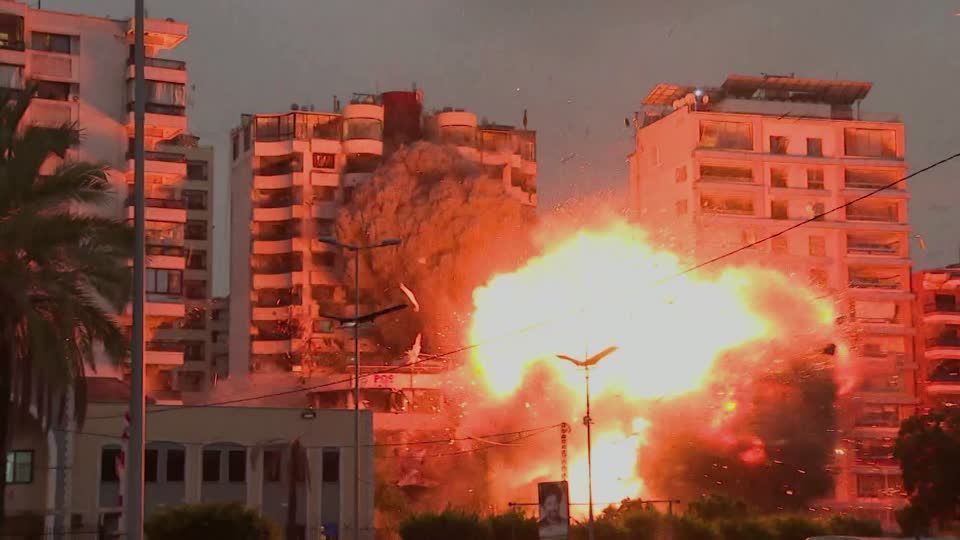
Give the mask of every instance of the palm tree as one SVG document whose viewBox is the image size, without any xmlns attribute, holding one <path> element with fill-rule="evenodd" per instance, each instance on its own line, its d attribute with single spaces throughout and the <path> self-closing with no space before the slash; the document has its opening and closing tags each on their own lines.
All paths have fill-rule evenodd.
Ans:
<svg viewBox="0 0 960 540">
<path fill-rule="evenodd" d="M 52 423 L 62 423 L 67 397 L 72 392 L 78 425 L 82 424 L 85 407 L 85 368 L 94 368 L 94 347 L 100 343 L 108 358 L 118 361 L 129 353 L 128 342 L 117 322 L 117 315 L 129 300 L 130 271 L 126 263 L 132 255 L 133 234 L 125 222 L 105 217 L 104 206 L 115 197 L 103 164 L 65 161 L 68 148 L 78 139 L 74 126 L 45 127 L 25 125 L 24 118 L 33 94 L 32 85 L 24 91 L 0 91 L 0 466 L 0 473 L 4 472 L 9 441 L 16 423 L 12 420 L 36 402 L 43 429 L 50 429 Z M 0 474 L 0 527 L 4 516 L 5 474 Z"/>
</svg>

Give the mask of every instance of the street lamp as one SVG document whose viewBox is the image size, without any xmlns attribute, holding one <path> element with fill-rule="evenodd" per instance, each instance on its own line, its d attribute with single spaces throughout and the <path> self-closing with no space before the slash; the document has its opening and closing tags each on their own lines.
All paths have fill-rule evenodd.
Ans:
<svg viewBox="0 0 960 540">
<path fill-rule="evenodd" d="M 337 247 L 354 253 L 355 269 L 355 309 L 353 317 L 339 317 L 320 314 L 320 316 L 338 321 L 345 327 L 352 325 L 354 330 L 354 361 L 355 365 L 354 376 L 354 502 L 354 540 L 360 540 L 360 417 L 359 412 L 360 392 L 359 329 L 361 323 L 371 322 L 376 318 L 385 314 L 404 309 L 407 305 L 398 305 L 360 316 L 360 252 L 381 247 L 394 246 L 401 244 L 401 240 L 396 238 L 389 238 L 374 244 L 362 246 L 343 243 L 332 237 L 319 237 L 318 240 L 322 243 Z"/>
<path fill-rule="evenodd" d="M 592 444 L 591 427 L 592 423 L 590 399 L 590 378 L 589 373 L 590 367 L 596 365 L 599 361 L 618 350 L 617 346 L 611 346 L 594 355 L 583 360 L 579 360 L 566 355 L 556 355 L 557 358 L 568 361 L 579 367 L 584 368 L 585 376 L 586 400 L 586 414 L 583 419 L 587 432 L 588 487 L 588 513 L 589 519 L 588 534 L 589 540 L 595 540 L 594 527 L 594 506 L 592 486 Z"/>
</svg>

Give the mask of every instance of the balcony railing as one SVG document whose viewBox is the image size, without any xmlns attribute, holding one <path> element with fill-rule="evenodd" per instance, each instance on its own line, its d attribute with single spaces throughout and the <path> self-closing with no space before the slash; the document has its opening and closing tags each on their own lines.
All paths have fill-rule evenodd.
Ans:
<svg viewBox="0 0 960 540">
<path fill-rule="evenodd" d="M 294 263 L 259 264 L 255 264 L 251 267 L 254 273 L 263 274 L 283 274 L 295 272 L 301 272 L 303 269 L 302 260 Z"/>
<path fill-rule="evenodd" d="M 146 351 L 165 352 L 184 352 L 184 345 L 182 342 L 174 341 L 147 341 L 144 346 Z"/>
<path fill-rule="evenodd" d="M 941 336 L 937 337 L 929 338 L 926 341 L 926 346 L 932 348 L 960 348 L 960 337 L 956 336 Z"/>
<path fill-rule="evenodd" d="M 899 243 L 888 244 L 864 242 L 858 242 L 854 243 L 848 243 L 847 253 L 893 255 L 899 253 Z"/>
<path fill-rule="evenodd" d="M 279 196 L 271 196 L 258 198 L 253 201 L 253 208 L 283 208 L 292 206 L 302 204 L 302 198 L 301 194 L 297 193 L 295 194 L 286 194 Z"/>
<path fill-rule="evenodd" d="M 731 176 L 709 175 L 702 175 L 699 180 L 702 182 L 715 183 L 726 183 L 749 184 L 754 184 L 754 180 L 752 176 Z"/>
<path fill-rule="evenodd" d="M 931 303 L 924 305 L 923 309 L 924 313 L 960 313 L 960 305 L 956 304 L 952 305 L 945 305 L 943 304 L 939 305 Z"/>
<path fill-rule="evenodd" d="M 186 159 L 185 155 L 177 152 L 155 151 L 144 151 L 144 160 L 178 163 L 186 163 Z M 132 148 L 127 151 L 126 158 L 129 159 L 135 159 L 135 153 Z"/>
<path fill-rule="evenodd" d="M 175 116 L 186 116 L 186 107 L 182 105 L 176 105 L 146 102 L 145 105 L 145 112 L 153 114 L 161 114 Z M 134 111 L 135 104 L 131 101 L 128 105 L 128 111 L 130 112 Z"/>
<path fill-rule="evenodd" d="M 859 276 L 851 276 L 849 282 L 850 287 L 857 288 L 869 288 L 890 289 L 892 290 L 901 288 L 901 281 L 899 277 L 881 277 Z"/>
<path fill-rule="evenodd" d="M 149 198 L 145 198 L 145 207 L 181 209 L 185 208 L 185 202 L 181 199 L 155 198 Z M 135 202 L 133 196 L 128 196 L 126 200 L 126 206 L 133 206 Z"/>
<path fill-rule="evenodd" d="M 182 257 L 184 256 L 184 246 L 168 245 L 162 245 L 150 244 L 150 240 L 147 240 L 147 244 L 145 248 L 147 255 Z"/>
<path fill-rule="evenodd" d="M 146 57 L 144 64 L 147 67 L 154 67 L 168 69 L 179 70 L 181 71 L 186 70 L 186 64 L 184 61 L 151 57 Z M 134 65 L 136 60 L 130 56 L 127 63 L 129 65 Z"/>
<path fill-rule="evenodd" d="M 899 221 L 898 212 L 894 209 L 870 210 L 848 208 L 846 215 L 847 219 L 851 220 L 862 221 L 890 222 L 895 223 Z"/>
</svg>

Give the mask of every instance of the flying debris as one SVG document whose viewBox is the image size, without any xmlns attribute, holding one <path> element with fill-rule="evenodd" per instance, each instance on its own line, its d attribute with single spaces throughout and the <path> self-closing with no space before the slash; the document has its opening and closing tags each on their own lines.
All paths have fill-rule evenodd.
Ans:
<svg viewBox="0 0 960 540">
<path fill-rule="evenodd" d="M 413 310 L 415 312 L 420 312 L 420 306 L 413 292 L 407 287 L 402 283 L 400 283 L 400 288 L 401 290 L 412 304 Z M 419 341 L 419 334 L 417 340 Z"/>
</svg>

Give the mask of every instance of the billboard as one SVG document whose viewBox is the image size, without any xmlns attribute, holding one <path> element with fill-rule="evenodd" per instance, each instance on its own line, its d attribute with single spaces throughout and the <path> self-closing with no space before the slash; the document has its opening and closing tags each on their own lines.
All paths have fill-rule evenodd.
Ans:
<svg viewBox="0 0 960 540">
<path fill-rule="evenodd" d="M 538 484 L 538 506 L 539 510 L 538 521 L 538 534 L 540 540 L 567 540 L 569 530 L 569 503 L 567 482 L 562 481 L 558 482 L 544 482 Z"/>
</svg>

